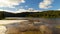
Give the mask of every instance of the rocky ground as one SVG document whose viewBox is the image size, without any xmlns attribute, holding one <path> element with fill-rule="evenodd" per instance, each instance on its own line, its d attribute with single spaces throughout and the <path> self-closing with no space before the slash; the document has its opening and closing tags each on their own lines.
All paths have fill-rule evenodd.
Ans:
<svg viewBox="0 0 60 34">
<path fill-rule="evenodd" d="M 55 28 L 54 24 L 52 24 L 56 21 L 45 20 L 41 19 L 43 20 L 37 20 L 33 19 L 35 20 L 30 19 L 29 20 L 20 22 L 18 22 L 14 23 L 16 22 L 8 24 L 2 27 L 0 27 L 1 32 L 0 33 L 2 34 L 60 34 L 60 28 Z M 5 30 L 3 30 L 4 27 Z M 49 23 L 49 21 L 50 21 L 50 22 Z M 4 33 L 2 33 L 2 32 L 3 32 Z"/>
<path fill-rule="evenodd" d="M 34 34 L 32 32 L 34 32 L 35 33 L 36 32 L 37 34 L 52 34 L 52 30 L 47 26 L 43 24 L 37 20 L 37 21 L 35 20 L 37 23 L 34 22 L 35 21 L 29 20 L 29 21 L 24 21 L 19 23 L 13 23 L 13 24 L 9 24 L 5 26 L 7 27 L 7 31 L 6 31 L 6 34 L 22 34 L 22 31 L 24 34 L 26 33 L 27 34 L 28 32 L 31 32 L 31 34 Z M 37 33 L 37 31 L 39 32 Z M 27 31 L 29 31 L 27 32 Z M 25 33 L 24 33 L 25 32 Z M 27 32 L 27 33 L 26 32 Z M 40 33 L 39 33 L 40 32 Z"/>
</svg>

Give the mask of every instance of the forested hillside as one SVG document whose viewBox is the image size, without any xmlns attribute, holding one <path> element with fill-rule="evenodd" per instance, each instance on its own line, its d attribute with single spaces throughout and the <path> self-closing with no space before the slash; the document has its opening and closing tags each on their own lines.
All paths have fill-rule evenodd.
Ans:
<svg viewBox="0 0 60 34">
<path fill-rule="evenodd" d="M 0 11 L 0 19 L 4 19 L 5 18 L 4 15 L 4 11 Z"/>
<path fill-rule="evenodd" d="M 52 10 L 49 10 L 49 11 L 37 12 L 33 14 L 29 14 L 25 16 L 28 17 L 34 17 L 45 18 L 60 18 L 60 11 L 54 10 L 56 11 Z"/>
<path fill-rule="evenodd" d="M 48 10 L 48 11 L 36 12 L 28 12 L 16 13 L 16 14 L 3 11 L 0 11 L 0 19 L 2 19 L 6 17 L 31 17 L 36 18 L 34 17 L 39 18 L 60 18 L 60 11 L 56 10 Z"/>
</svg>

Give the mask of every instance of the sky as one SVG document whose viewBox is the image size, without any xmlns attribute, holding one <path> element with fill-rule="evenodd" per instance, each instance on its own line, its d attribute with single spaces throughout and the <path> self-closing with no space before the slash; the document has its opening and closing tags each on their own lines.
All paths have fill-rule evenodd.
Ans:
<svg viewBox="0 0 60 34">
<path fill-rule="evenodd" d="M 60 10 L 60 0 L 0 0 L 0 11 L 4 11 L 13 12 L 23 12 L 29 9 L 40 10 Z"/>
</svg>

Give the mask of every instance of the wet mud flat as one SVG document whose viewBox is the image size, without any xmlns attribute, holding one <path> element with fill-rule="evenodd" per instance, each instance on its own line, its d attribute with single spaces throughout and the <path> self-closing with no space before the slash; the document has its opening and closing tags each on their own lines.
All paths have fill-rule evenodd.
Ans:
<svg viewBox="0 0 60 34">
<path fill-rule="evenodd" d="M 30 19 L 26 21 L 17 21 L 9 23 L 6 25 L 5 26 L 7 30 L 6 30 L 5 34 L 60 34 L 60 20 L 58 19 Z M 7 19 L 7 21 L 8 21 L 8 20 Z"/>
</svg>

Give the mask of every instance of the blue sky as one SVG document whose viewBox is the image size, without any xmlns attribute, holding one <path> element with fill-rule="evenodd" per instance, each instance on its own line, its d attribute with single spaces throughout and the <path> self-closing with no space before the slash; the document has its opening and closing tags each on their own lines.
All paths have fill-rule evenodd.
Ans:
<svg viewBox="0 0 60 34">
<path fill-rule="evenodd" d="M 28 10 L 29 8 L 33 8 L 35 10 L 58 10 L 59 9 L 60 11 L 60 0 L 5 0 L 7 1 L 3 0 L 0 0 L 0 5 L 1 3 L 0 9 L 1 10 L 14 11 L 19 11 L 21 9 Z M 3 2 L 1 2 L 1 1 L 2 1 Z M 9 2 L 10 2 L 10 3 L 9 4 Z"/>
</svg>

